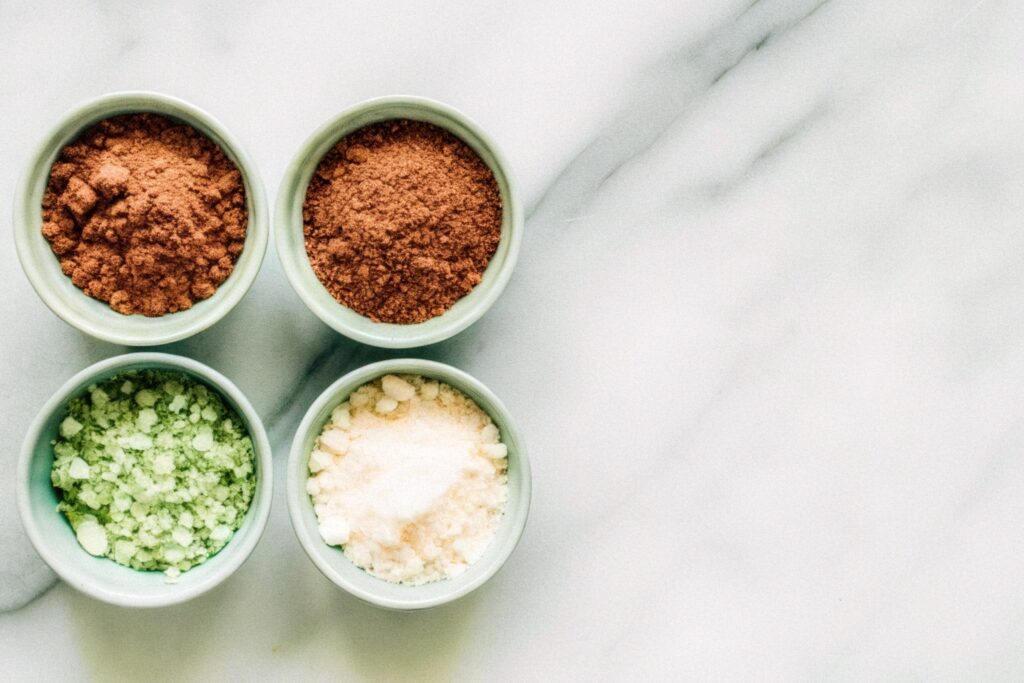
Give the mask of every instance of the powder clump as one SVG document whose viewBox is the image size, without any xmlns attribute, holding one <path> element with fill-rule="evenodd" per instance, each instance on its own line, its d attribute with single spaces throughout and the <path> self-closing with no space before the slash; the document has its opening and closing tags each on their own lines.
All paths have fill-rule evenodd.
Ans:
<svg viewBox="0 0 1024 683">
<path fill-rule="evenodd" d="M 84 394 L 70 401 L 54 442 L 51 481 L 62 497 L 56 508 L 67 517 L 81 546 L 88 552 L 140 570 L 164 571 L 170 581 L 221 551 L 241 525 L 256 491 L 255 450 L 243 422 L 217 392 L 185 375 L 169 370 L 129 371 L 90 386 Z"/>
<path fill-rule="evenodd" d="M 156 114 L 142 113 L 112 117 L 99 122 L 62 150 L 52 167 L 42 204 L 43 219 L 42 232 L 60 261 L 62 271 L 89 296 L 107 302 L 116 312 L 156 317 L 190 308 L 195 302 L 211 297 L 232 271 L 246 238 L 247 216 L 244 185 L 238 169 L 218 145 L 188 125 Z"/>
<path fill-rule="evenodd" d="M 333 411 L 308 459 L 307 492 L 313 501 L 321 538 L 330 545 L 341 545 L 347 558 L 373 575 L 392 582 L 419 584 L 458 576 L 482 556 L 495 534 L 506 504 L 508 492 L 508 450 L 491 418 L 467 396 L 448 385 L 417 376 L 385 376 L 358 389 Z"/>
<path fill-rule="evenodd" d="M 324 156 L 308 186 L 303 213 L 306 251 L 315 274 L 337 301 L 374 321 L 405 324 L 418 323 L 444 313 L 478 284 L 501 239 L 502 201 L 493 172 L 467 144 L 449 132 L 427 123 L 400 119 L 371 124 L 344 137 Z"/>
</svg>

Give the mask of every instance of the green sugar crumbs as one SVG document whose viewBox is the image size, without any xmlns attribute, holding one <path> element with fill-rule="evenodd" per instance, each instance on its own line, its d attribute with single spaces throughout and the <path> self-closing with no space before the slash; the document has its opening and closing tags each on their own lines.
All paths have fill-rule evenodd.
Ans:
<svg viewBox="0 0 1024 683">
<path fill-rule="evenodd" d="M 169 371 L 128 371 L 89 388 L 85 394 L 70 401 L 57 438 L 52 443 L 55 456 L 51 476 L 53 485 L 64 494 L 57 508 L 66 515 L 82 547 L 92 555 L 103 556 L 136 569 L 165 571 L 170 581 L 223 549 L 241 523 L 255 492 L 254 447 L 240 419 L 217 392 L 183 374 Z"/>
</svg>

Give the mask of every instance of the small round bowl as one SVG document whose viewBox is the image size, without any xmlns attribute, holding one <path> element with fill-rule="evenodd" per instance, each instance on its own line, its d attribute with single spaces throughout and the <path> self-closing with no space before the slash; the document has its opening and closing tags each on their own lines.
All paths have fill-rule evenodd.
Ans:
<svg viewBox="0 0 1024 683">
<path fill-rule="evenodd" d="M 293 288 L 309 309 L 325 323 L 347 337 L 366 344 L 387 348 L 410 348 L 436 343 L 457 334 L 481 317 L 497 299 L 511 277 L 519 252 L 523 229 L 523 212 L 517 187 L 507 162 L 493 141 L 478 125 L 454 108 L 430 99 L 410 96 L 394 96 L 367 100 L 345 111 L 321 127 L 305 142 L 285 173 L 275 208 L 276 246 L 282 266 Z M 427 122 L 447 130 L 470 146 L 490 168 L 496 178 L 502 201 L 502 225 L 500 242 L 478 285 L 443 314 L 421 323 L 397 324 L 375 322 L 339 303 L 320 282 L 310 265 L 305 247 L 302 210 L 309 181 L 324 155 L 344 136 L 370 124 L 390 119 L 407 119 Z"/>
<path fill-rule="evenodd" d="M 101 601 L 128 607 L 157 607 L 183 602 L 209 590 L 230 576 L 249 556 L 263 532 L 270 512 L 272 497 L 272 466 L 271 449 L 261 421 L 251 404 L 232 382 L 208 366 L 188 358 L 162 353 L 133 353 L 114 357 L 97 363 L 76 374 L 49 399 L 29 428 L 21 451 L 16 482 L 19 513 L 26 532 L 40 556 L 69 585 Z M 59 495 L 52 485 L 50 477 L 53 460 L 52 442 L 56 437 L 69 400 L 85 392 L 88 386 L 126 371 L 152 368 L 183 372 L 217 390 L 241 418 L 252 440 L 255 454 L 256 492 L 241 525 L 227 545 L 205 562 L 181 574 L 175 583 L 169 585 L 163 572 L 137 570 L 116 563 L 111 559 L 92 556 L 81 547 L 72 528 L 62 512 L 57 510 Z"/>
<path fill-rule="evenodd" d="M 45 304 L 65 322 L 96 338 L 125 346 L 147 346 L 170 343 L 193 335 L 215 324 L 240 301 L 253 282 L 261 266 L 269 236 L 268 211 L 264 190 L 255 166 L 232 135 L 213 117 L 199 108 L 177 98 L 150 92 L 117 92 L 89 101 L 67 113 L 37 148 L 19 182 L 14 201 L 14 238 L 20 262 L 31 284 Z M 145 112 L 160 114 L 190 125 L 217 144 L 240 171 L 245 187 L 248 216 L 246 239 L 233 271 L 210 298 L 195 303 L 190 309 L 158 317 L 128 316 L 115 312 L 107 303 L 89 297 L 62 272 L 58 259 L 41 233 L 42 219 L 41 204 L 52 166 L 60 151 L 91 126 L 104 119 L 123 114 Z"/>
<path fill-rule="evenodd" d="M 445 604 L 464 596 L 483 584 L 499 570 L 518 544 L 527 520 L 531 497 L 531 473 L 525 447 L 505 407 L 495 395 L 475 378 L 449 365 L 418 359 L 395 359 L 370 364 L 347 374 L 326 389 L 307 411 L 294 438 L 288 461 L 286 492 L 291 521 L 299 541 L 317 568 L 334 583 L 357 598 L 380 607 L 396 610 L 418 610 Z M 327 545 L 320 536 L 316 516 L 305 486 L 309 475 L 307 463 L 315 441 L 334 408 L 360 386 L 386 374 L 414 374 L 439 380 L 463 392 L 491 417 L 508 449 L 508 498 L 505 512 L 494 537 L 481 557 L 460 576 L 415 586 L 393 583 L 375 577 L 353 564 L 339 547 Z"/>
</svg>

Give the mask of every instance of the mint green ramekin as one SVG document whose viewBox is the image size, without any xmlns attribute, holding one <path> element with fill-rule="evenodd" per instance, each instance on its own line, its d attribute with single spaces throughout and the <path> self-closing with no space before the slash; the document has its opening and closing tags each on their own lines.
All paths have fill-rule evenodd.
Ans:
<svg viewBox="0 0 1024 683">
<path fill-rule="evenodd" d="M 475 123 L 456 109 L 431 99 L 411 96 L 388 96 L 365 101 L 345 111 L 322 126 L 304 143 L 287 170 L 279 190 L 275 212 L 276 248 L 285 273 L 294 290 L 313 313 L 336 331 L 356 341 L 383 348 L 410 348 L 436 343 L 457 334 L 479 319 L 497 299 L 511 277 L 519 253 L 523 229 L 523 211 L 517 186 L 507 162 L 492 139 Z M 344 136 L 360 128 L 379 121 L 402 118 L 427 122 L 448 130 L 471 147 L 492 170 L 499 186 L 503 207 L 500 243 L 479 284 L 444 314 L 421 323 L 411 324 L 378 323 L 340 304 L 319 281 L 310 265 L 305 248 L 302 209 L 308 184 L 323 156 Z"/>
<path fill-rule="evenodd" d="M 431 361 L 407 358 L 382 361 L 365 366 L 347 374 L 328 387 L 314 402 L 306 413 L 294 437 L 287 465 L 286 497 L 293 527 L 300 543 L 317 568 L 336 585 L 365 602 L 389 609 L 410 611 L 428 608 L 454 601 L 481 586 L 499 570 L 517 546 L 525 527 L 531 502 L 531 472 L 524 442 L 505 407 L 497 397 L 477 379 L 449 365 Z M 457 577 L 416 586 L 392 583 L 375 577 L 353 564 L 338 547 L 327 545 L 320 536 L 312 502 L 306 491 L 308 476 L 308 459 L 315 441 L 334 408 L 346 399 L 356 388 L 386 374 L 414 374 L 439 380 L 463 392 L 491 417 L 508 449 L 508 499 L 503 517 L 495 535 L 481 558 Z"/>
<path fill-rule="evenodd" d="M 20 180 L 14 199 L 14 238 L 20 262 L 31 284 L 44 303 L 65 322 L 96 338 L 125 346 L 147 346 L 170 343 L 193 335 L 211 326 L 228 313 L 243 297 L 255 279 L 262 263 L 269 237 L 267 199 L 256 167 L 233 136 L 212 116 L 194 105 L 167 95 L 151 92 L 116 92 L 88 101 L 67 113 L 36 148 Z M 62 272 L 57 258 L 41 232 L 41 203 L 52 165 L 60 151 L 88 128 L 103 119 L 122 114 L 142 112 L 157 113 L 189 124 L 218 144 L 240 171 L 245 187 L 248 215 L 247 233 L 244 246 L 232 273 L 210 298 L 197 302 L 188 310 L 152 318 L 139 315 L 126 316 L 112 310 L 107 303 L 89 297 Z"/>
<path fill-rule="evenodd" d="M 141 352 L 112 357 L 88 367 L 71 378 L 48 400 L 28 429 L 19 458 L 16 486 L 19 513 L 28 537 L 43 560 L 70 586 L 101 601 L 127 607 L 158 607 L 183 602 L 209 590 L 229 577 L 249 556 L 262 535 L 271 510 L 273 469 L 271 448 L 260 418 L 249 401 L 231 381 L 210 367 L 189 358 L 163 353 Z M 167 583 L 162 572 L 136 570 L 105 558 L 92 556 L 80 546 L 68 521 L 58 509 L 59 495 L 52 485 L 50 476 L 53 462 L 52 442 L 56 437 L 69 400 L 84 393 L 89 386 L 126 371 L 152 368 L 182 372 L 216 390 L 239 415 L 253 442 L 255 457 L 256 492 L 240 527 L 225 547 L 205 562 L 185 572 L 172 584 Z"/>
</svg>

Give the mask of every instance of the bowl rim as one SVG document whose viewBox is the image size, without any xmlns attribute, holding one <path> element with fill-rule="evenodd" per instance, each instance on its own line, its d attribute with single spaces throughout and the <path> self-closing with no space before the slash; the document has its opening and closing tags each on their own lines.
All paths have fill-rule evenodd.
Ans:
<svg viewBox="0 0 1024 683">
<path fill-rule="evenodd" d="M 453 366 L 440 362 L 408 357 L 378 361 L 352 370 L 328 386 L 312 403 L 298 426 L 289 451 L 286 479 L 286 497 L 292 528 L 304 551 L 320 572 L 337 586 L 360 600 L 387 609 L 409 611 L 425 609 L 452 602 L 467 595 L 484 584 L 502 568 L 521 540 L 530 511 L 532 496 L 532 477 L 527 448 L 506 407 L 494 393 L 475 377 Z M 310 430 L 323 426 L 314 424 L 317 413 L 336 399 L 335 395 L 347 385 L 354 389 L 367 382 L 393 372 L 399 374 L 422 374 L 445 382 L 460 383 L 471 387 L 485 397 L 495 410 L 486 412 L 503 430 L 513 434 L 517 445 L 515 457 L 522 474 L 523 484 L 516 497 L 515 506 L 507 505 L 505 514 L 512 514 L 512 533 L 488 568 L 471 582 L 434 598 L 424 599 L 411 598 L 403 599 L 386 597 L 360 587 L 336 572 L 324 558 L 323 553 L 328 547 L 321 538 L 309 535 L 302 522 L 303 511 L 312 505 L 298 474 L 299 461 L 307 457 L 302 444 Z M 371 576 L 376 581 L 387 582 Z"/>
<path fill-rule="evenodd" d="M 34 146 L 18 179 L 13 201 L 13 228 L 15 247 L 22 270 L 40 299 L 54 314 L 68 324 L 95 338 L 120 345 L 143 347 L 171 343 L 194 335 L 214 325 L 236 306 L 250 289 L 262 266 L 269 238 L 269 226 L 267 198 L 258 168 L 235 137 L 219 120 L 203 109 L 183 99 L 155 91 L 127 90 L 107 93 L 82 102 L 67 110 Z M 44 239 L 38 231 L 31 229 L 28 217 L 32 207 L 31 196 L 41 174 L 48 174 L 52 166 L 46 162 L 58 140 L 66 138 L 57 152 L 97 121 L 123 113 L 145 113 L 151 105 L 172 108 L 175 113 L 156 112 L 190 124 L 208 138 L 203 128 L 212 130 L 220 140 L 212 140 L 222 148 L 239 169 L 253 210 L 248 213 L 247 237 L 252 234 L 252 244 L 245 247 L 251 255 L 245 269 L 235 268 L 229 278 L 238 278 L 232 288 L 205 313 L 162 334 L 126 332 L 95 318 L 91 313 L 82 313 L 69 308 L 51 291 L 44 277 L 32 264 L 32 239 Z M 166 320 L 172 313 L 151 320 Z M 72 125 L 77 118 L 85 122 Z M 98 112 L 101 118 L 91 118 Z"/>
<path fill-rule="evenodd" d="M 520 252 L 524 229 L 524 218 L 519 186 L 507 158 L 495 141 L 479 124 L 455 107 L 428 97 L 398 94 L 376 97 L 360 101 L 330 118 L 305 139 L 285 170 L 278 191 L 275 206 L 275 245 L 279 261 L 292 288 L 310 311 L 336 331 L 353 340 L 380 348 L 402 349 L 420 347 L 440 342 L 461 332 L 477 321 L 493 306 L 511 279 Z M 301 272 L 308 259 L 304 250 L 300 253 L 289 244 L 289 234 L 302 230 L 302 223 L 293 224 L 291 208 L 300 193 L 303 197 L 308 183 L 299 186 L 299 179 L 309 167 L 320 164 L 322 156 L 312 156 L 316 148 L 329 138 L 336 142 L 342 137 L 334 132 L 352 119 L 376 110 L 404 106 L 428 110 L 467 129 L 493 158 L 495 175 L 501 174 L 507 187 L 509 214 L 507 229 L 507 250 L 498 270 L 488 277 L 488 288 L 472 308 L 463 311 L 443 326 L 410 335 L 394 336 L 385 331 L 370 331 L 351 325 L 336 315 L 337 310 L 353 311 L 332 298 L 332 305 L 322 306 L 303 284 Z M 371 325 L 394 326 L 409 330 L 452 313 L 450 308 L 446 313 L 423 322 L 403 325 L 370 322 Z"/>
<path fill-rule="evenodd" d="M 31 423 L 22 444 L 17 467 L 17 506 L 22 525 L 36 551 L 48 566 L 70 586 L 98 600 L 123 607 L 161 607 L 184 602 L 210 590 L 232 575 L 249 557 L 264 533 L 273 502 L 273 458 L 268 436 L 256 410 L 237 386 L 221 373 L 192 358 L 159 352 L 132 352 L 101 360 L 76 373 L 51 395 Z M 43 428 L 53 414 L 64 407 L 74 392 L 87 384 L 94 377 L 109 370 L 152 362 L 166 368 L 183 370 L 194 374 L 233 401 L 248 424 L 258 466 L 258 479 L 251 509 L 259 496 L 260 504 L 249 523 L 252 532 L 233 549 L 232 555 L 223 557 L 223 565 L 199 583 L 159 596 L 140 596 L 127 592 L 112 591 L 96 585 L 69 567 L 62 557 L 51 551 L 35 521 L 31 508 L 32 492 L 30 469 Z"/>
</svg>

